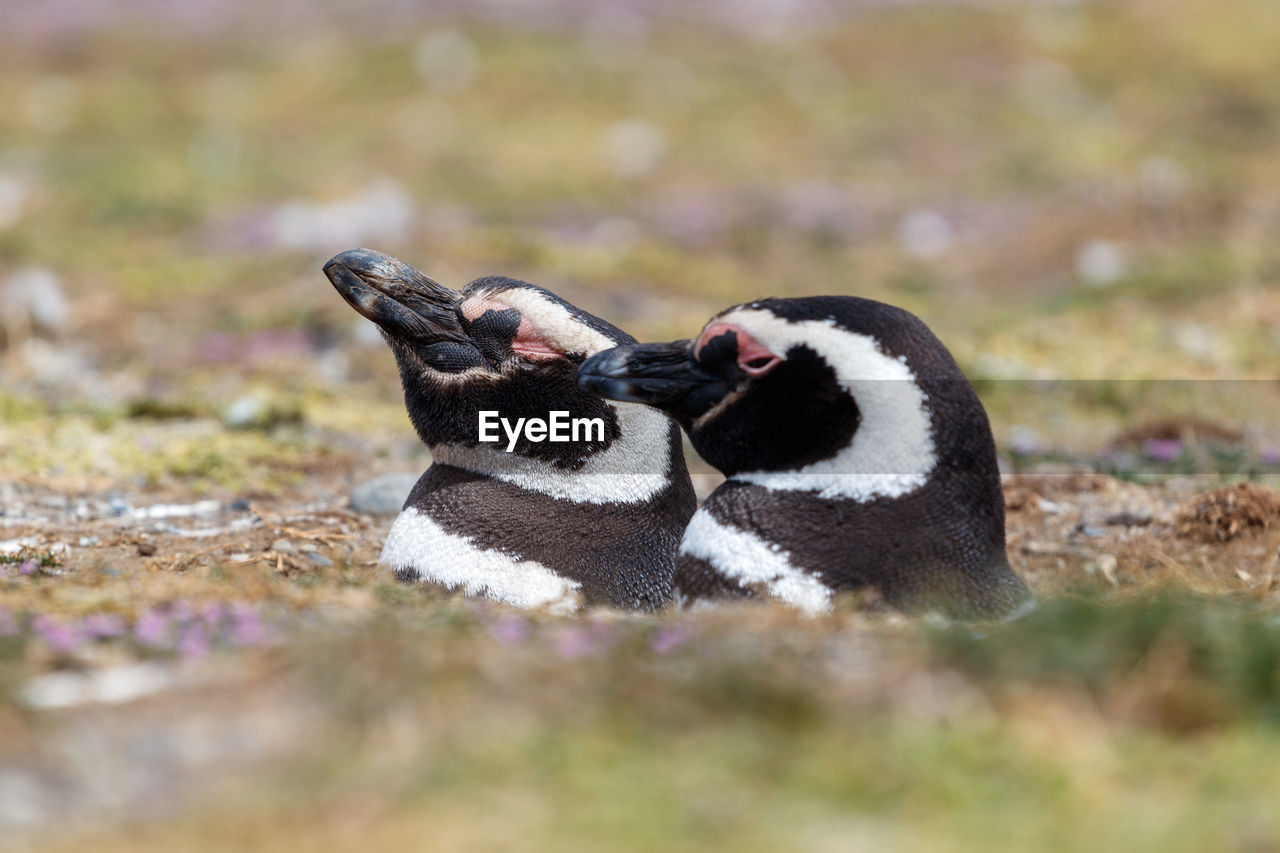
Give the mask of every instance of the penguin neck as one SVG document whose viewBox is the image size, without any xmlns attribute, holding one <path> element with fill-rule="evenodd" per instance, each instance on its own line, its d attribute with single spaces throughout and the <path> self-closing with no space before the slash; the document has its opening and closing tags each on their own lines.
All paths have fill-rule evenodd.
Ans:
<svg viewBox="0 0 1280 853">
<path fill-rule="evenodd" d="M 901 370 L 883 379 L 843 379 L 839 382 L 858 404 L 860 421 L 849 442 L 831 457 L 794 469 L 745 471 L 733 474 L 728 479 L 776 490 L 815 492 L 819 497 L 844 499 L 862 502 L 903 497 L 923 487 L 937 466 L 938 456 L 928 397 L 906 364 L 894 360 Z"/>
<path fill-rule="evenodd" d="M 673 455 L 679 448 L 671 423 L 665 416 L 638 404 L 614 403 L 621 435 L 604 450 L 590 456 L 576 468 L 558 466 L 553 462 L 506 452 L 496 447 L 458 444 L 429 444 L 434 463 L 445 464 L 512 484 L 533 492 L 576 503 L 599 504 L 628 504 L 648 501 L 670 485 L 673 466 Z"/>
</svg>

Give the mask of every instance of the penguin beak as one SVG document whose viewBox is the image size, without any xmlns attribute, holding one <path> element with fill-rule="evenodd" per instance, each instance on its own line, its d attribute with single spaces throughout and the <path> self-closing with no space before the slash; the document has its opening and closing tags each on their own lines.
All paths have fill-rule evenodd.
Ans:
<svg viewBox="0 0 1280 853">
<path fill-rule="evenodd" d="M 462 295 L 442 285 L 395 257 L 369 249 L 354 249 L 335 256 L 325 264 L 323 271 L 340 295 L 359 313 L 379 326 L 389 337 L 420 347 L 443 342 L 470 343 L 462 327 L 457 309 Z"/>
<path fill-rule="evenodd" d="M 675 342 L 626 345 L 603 351 L 588 358 L 579 368 L 577 378 L 579 389 L 616 401 L 642 403 L 662 410 L 675 417 L 692 421 L 718 403 L 729 391 L 727 384 L 700 369 L 693 356 L 693 341 L 684 340 Z"/>
</svg>

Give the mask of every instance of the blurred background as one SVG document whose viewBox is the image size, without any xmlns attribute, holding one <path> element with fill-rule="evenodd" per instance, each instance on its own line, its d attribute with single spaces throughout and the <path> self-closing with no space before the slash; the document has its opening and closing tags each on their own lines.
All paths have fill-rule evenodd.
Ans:
<svg viewBox="0 0 1280 853">
<path fill-rule="evenodd" d="M 538 283 L 646 340 L 694 336 L 712 312 L 755 297 L 845 293 L 881 299 L 916 311 L 947 343 L 988 404 L 1006 472 L 1076 472 L 1074 480 L 1027 480 L 1009 493 L 1015 564 L 1039 590 L 1085 587 L 1110 593 L 1152 582 L 1271 601 L 1276 562 L 1274 537 L 1275 493 L 1258 488 L 1197 509 L 1195 489 L 1277 475 L 1280 448 L 1280 6 L 1268 0 L 551 0 L 313 0 L 48 0 L 0 3 L 0 551 L 0 686 L 0 738 L 18 757 L 0 767 L 0 826 L 42 832 L 70 810 L 134 825 L 110 848 L 195 849 L 208 838 L 274 849 L 334 849 L 368 840 L 418 846 L 430 830 L 461 846 L 521 842 L 553 849 L 733 844 L 748 849 L 963 849 L 967 841 L 1096 850 L 1156 834 L 1172 850 L 1213 840 L 1251 850 L 1277 849 L 1276 818 L 1247 796 L 1274 783 L 1280 743 L 1230 727 L 1277 700 L 1273 616 L 1170 616 L 1180 633 L 1089 634 L 1096 612 L 1053 612 L 1028 637 L 1090 636 L 1089 665 L 1065 664 L 1056 646 L 1007 669 L 960 644 L 938 658 L 890 617 L 845 614 L 838 631 L 759 614 L 722 625 L 546 624 L 401 591 L 375 578 L 373 564 L 389 519 L 364 486 L 380 475 L 412 476 L 428 463 L 406 420 L 393 360 L 378 336 L 333 291 L 319 269 L 332 254 L 361 245 L 396 254 L 451 287 L 494 272 Z M 154 830 L 131 823 L 186 814 L 180 790 L 279 751 L 322 764 L 288 765 L 280 803 L 224 790 L 225 810 Z M 31 717 L 29 708 L 99 706 L 195 678 L 206 717 L 181 704 L 140 714 Z M 1146 800 L 1138 781 L 1188 762 L 1182 731 L 1221 725 L 1199 773 L 1152 794 L 1181 805 L 1177 821 Z M 349 647 L 311 623 L 365 617 Z M 1098 807 L 1110 817 L 1074 842 L 1058 830 Z M 672 725 L 706 737 L 664 766 Z M 668 660 L 701 631 L 712 661 Z M 297 733 L 324 732 L 336 751 L 313 754 Z M 1136 718 L 1147 754 L 1110 728 Z M 121 684 L 105 688 L 89 676 L 140 665 Z M 272 619 L 319 633 L 286 643 Z M 663 704 L 695 672 L 703 692 Z M 500 827 L 465 818 L 493 810 L 512 817 Z M 872 722 L 861 740 L 845 729 L 851 714 Z M 998 800 L 1016 813 L 1007 826 L 985 807 Z M 1019 680 L 1043 671 L 1051 684 L 1032 689 Z M 1255 669 L 1232 668 L 1246 646 Z"/>
<path fill-rule="evenodd" d="M 1211 404 L 1154 403 L 1174 390 L 1024 386 L 1013 379 L 1273 379 L 1280 351 L 1278 140 L 1280 12 L 1264 1 L 1232 3 L 1232 15 L 1202 0 L 1147 2 L 712 2 L 246 3 L 54 2 L 5 5 L 0 127 L 0 261 L 5 413 L 14 418 L 77 406 L 100 421 L 122 410 L 178 407 L 239 421 L 290 413 L 317 427 L 409 441 L 392 364 L 378 339 L 331 290 L 318 269 L 331 254 L 363 244 L 394 253 L 456 288 L 477 275 L 502 272 L 544 285 L 646 339 L 692 336 L 715 310 L 759 296 L 850 293 L 902 304 L 930 323 L 988 395 L 1003 448 L 1099 450 L 1134 420 L 1209 410 L 1260 424 L 1246 430 L 1249 451 L 1278 456 L 1275 386 L 1234 385 Z M 181 473 L 182 459 L 128 461 L 123 450 L 72 460 L 62 418 L 18 440 L 5 433 L 6 468 L 74 473 Z M 225 464 L 262 486 L 260 473 L 239 454 Z M 1054 417 L 1073 405 L 1086 427 Z"/>
</svg>

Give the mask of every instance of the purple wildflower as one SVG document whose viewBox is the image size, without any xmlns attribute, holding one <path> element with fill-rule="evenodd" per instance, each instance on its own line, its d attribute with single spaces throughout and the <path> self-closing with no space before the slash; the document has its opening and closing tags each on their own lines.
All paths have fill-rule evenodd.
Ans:
<svg viewBox="0 0 1280 853">
<path fill-rule="evenodd" d="M 311 341 L 305 330 L 293 328 L 278 328 L 261 330 L 251 335 L 240 348 L 246 359 L 251 362 L 265 362 L 284 357 L 307 355 L 312 348 Z"/>
<path fill-rule="evenodd" d="M 229 607 L 230 618 L 229 637 L 230 642 L 237 646 L 252 646 L 259 645 L 265 642 L 267 638 L 267 633 L 258 612 L 248 605 L 237 603 Z"/>
<path fill-rule="evenodd" d="M 494 637 L 502 644 L 508 646 L 519 646 L 525 643 L 530 633 L 528 621 L 524 617 L 514 614 L 503 614 L 494 624 L 491 630 Z"/>
<path fill-rule="evenodd" d="M 1259 457 L 1261 462 L 1266 465 L 1275 465 L 1280 463 L 1280 445 L 1265 445 L 1259 451 Z"/>
<path fill-rule="evenodd" d="M 118 615 L 107 613 L 97 613 L 87 615 L 80 620 L 79 631 L 88 639 L 97 639 L 120 636 L 125 633 L 125 625 Z"/>
<path fill-rule="evenodd" d="M 612 627 L 601 622 L 584 626 L 569 627 L 560 632 L 556 639 L 556 648 L 559 655 L 567 660 L 590 656 L 599 656 L 607 651 L 615 640 Z"/>
<path fill-rule="evenodd" d="M 39 562 L 34 559 L 28 559 L 21 562 L 18 566 L 18 570 L 20 574 L 28 576 L 34 574 L 39 567 Z"/>
<path fill-rule="evenodd" d="M 1152 439 L 1145 441 L 1144 450 L 1147 456 L 1156 461 L 1170 462 L 1179 458 L 1183 452 L 1183 445 L 1181 440 L 1177 439 Z"/>
<path fill-rule="evenodd" d="M 169 615 L 175 623 L 184 623 L 193 619 L 195 615 L 195 611 L 191 604 L 184 600 L 180 600 L 171 607 Z"/>
<path fill-rule="evenodd" d="M 200 340 L 196 347 L 198 357 L 204 362 L 227 362 L 232 361 L 238 350 L 238 343 L 231 335 L 224 333 L 214 333 Z"/>
<path fill-rule="evenodd" d="M 167 646 L 171 641 L 172 627 L 168 616 L 156 609 L 151 609 L 136 619 L 134 630 L 134 637 L 139 644 L 153 648 Z"/>
<path fill-rule="evenodd" d="M 1043 452 L 1043 443 L 1039 435 L 1033 430 L 1024 426 L 1015 426 L 1011 431 L 1008 446 L 1011 452 L 1016 456 L 1029 456 Z"/>
<path fill-rule="evenodd" d="M 54 619 L 41 613 L 31 620 L 32 631 L 43 640 L 50 650 L 57 654 L 66 654 L 72 651 L 82 640 L 82 636 L 75 626 Z"/>
<path fill-rule="evenodd" d="M 664 655 L 676 650 L 693 638 L 696 632 L 688 625 L 668 625 L 660 628 L 652 634 L 649 640 L 650 649 L 656 654 Z"/>
<path fill-rule="evenodd" d="M 20 627 L 17 619 L 9 610 L 0 609 L 0 636 L 16 636 L 20 631 Z"/>
<path fill-rule="evenodd" d="M 177 650 L 184 659 L 193 660 L 203 658 L 210 653 L 212 646 L 211 640 L 208 632 L 204 626 L 198 623 L 193 623 L 186 626 L 177 644 Z"/>
<path fill-rule="evenodd" d="M 587 656 L 597 656 L 601 650 L 589 630 L 582 627 L 570 627 L 560 632 L 556 639 L 556 646 L 558 654 L 563 658 L 571 660 Z"/>
<path fill-rule="evenodd" d="M 210 633 L 216 633 L 217 629 L 222 625 L 225 614 L 223 605 L 217 601 L 204 601 L 197 605 L 195 609 L 196 617 Z"/>
</svg>

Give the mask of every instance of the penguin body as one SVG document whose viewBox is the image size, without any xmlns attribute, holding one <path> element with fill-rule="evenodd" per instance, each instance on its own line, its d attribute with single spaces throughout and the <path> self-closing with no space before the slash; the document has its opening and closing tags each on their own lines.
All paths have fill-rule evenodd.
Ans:
<svg viewBox="0 0 1280 853">
<path fill-rule="evenodd" d="M 596 604 L 651 611 L 669 602 L 676 549 L 696 503 L 681 451 L 679 429 L 660 413 L 637 404 L 608 402 L 580 391 L 575 384 L 576 369 L 588 355 L 635 340 L 620 330 L 534 285 L 502 277 L 478 278 L 459 292 L 445 288 L 396 258 L 363 249 L 338 254 L 324 271 L 348 303 L 379 326 L 397 360 L 410 419 L 434 460 L 412 491 L 389 534 L 381 559 L 401 580 L 427 582 L 523 607 L 546 607 L 561 613 Z M 484 418 L 518 424 L 547 421 L 556 413 L 588 428 L 559 436 L 531 429 L 486 436 Z"/>
<path fill-rule="evenodd" d="M 683 537 L 675 577 L 676 595 L 687 600 L 764 594 L 812 613 L 829 609 L 834 592 L 873 587 L 893 606 L 910 611 L 937 610 L 958 617 L 997 617 L 1013 612 L 1029 600 L 1028 589 L 1007 564 L 1003 501 L 992 433 L 979 399 L 945 347 L 919 319 L 902 309 L 865 299 L 835 296 L 764 300 L 731 308 L 711 319 L 695 341 L 623 346 L 590 358 L 578 372 L 581 387 L 613 399 L 648 403 L 669 413 L 684 426 L 697 452 L 729 478 L 698 509 Z"/>
</svg>

